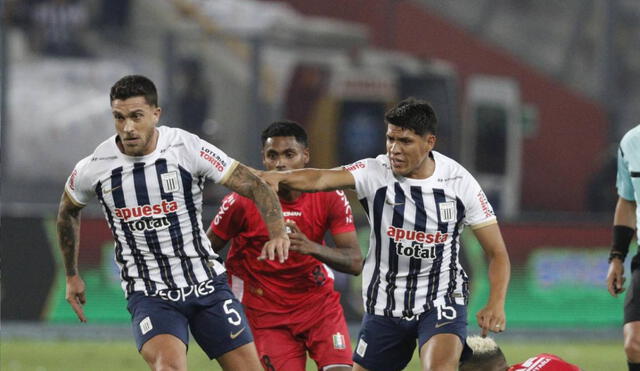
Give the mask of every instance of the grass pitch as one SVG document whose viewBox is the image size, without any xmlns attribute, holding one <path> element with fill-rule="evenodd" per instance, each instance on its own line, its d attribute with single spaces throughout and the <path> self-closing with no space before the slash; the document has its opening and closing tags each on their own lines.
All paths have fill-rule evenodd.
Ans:
<svg viewBox="0 0 640 371">
<path fill-rule="evenodd" d="M 68 341 L 62 340 L 52 341 L 12 340 L 3 339 L 0 345 L 0 369 L 8 371 L 109 371 L 148 370 L 146 364 L 138 354 L 132 341 L 117 341 L 113 342 L 97 341 Z M 553 353 L 572 363 L 577 364 L 587 371 L 626 371 L 626 363 L 621 341 L 587 341 L 580 340 L 559 342 L 555 341 L 546 342 L 512 341 L 501 339 L 501 346 L 510 364 L 520 362 L 531 356 L 541 353 Z M 217 362 L 209 360 L 194 342 L 190 348 L 188 359 L 189 370 L 221 370 Z M 420 365 L 417 351 L 406 371 L 420 371 Z M 308 362 L 306 370 L 316 370 L 314 362 Z"/>
</svg>

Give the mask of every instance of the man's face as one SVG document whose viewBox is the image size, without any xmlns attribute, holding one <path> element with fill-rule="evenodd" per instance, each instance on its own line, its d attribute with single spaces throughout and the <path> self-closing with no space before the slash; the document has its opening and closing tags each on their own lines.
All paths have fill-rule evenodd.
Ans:
<svg viewBox="0 0 640 371">
<path fill-rule="evenodd" d="M 140 156 L 148 154 L 154 151 L 156 143 L 154 139 L 155 128 L 160 116 L 161 110 L 159 107 L 152 106 L 148 104 L 143 96 L 136 96 L 124 100 L 116 99 L 111 102 L 113 116 L 115 120 L 115 125 L 116 131 L 121 141 L 123 153 L 132 156 Z"/>
<path fill-rule="evenodd" d="M 394 174 L 409 178 L 420 178 L 420 172 L 423 168 L 426 158 L 435 145 L 436 139 L 435 135 L 431 134 L 417 135 L 413 130 L 389 124 L 388 125 L 386 136 L 386 147 L 392 170 Z"/>
<path fill-rule="evenodd" d="M 263 164 L 266 170 L 275 170 L 280 171 L 304 168 L 309 160 L 309 150 L 296 140 L 294 136 L 275 136 L 267 139 L 263 147 Z"/>
</svg>

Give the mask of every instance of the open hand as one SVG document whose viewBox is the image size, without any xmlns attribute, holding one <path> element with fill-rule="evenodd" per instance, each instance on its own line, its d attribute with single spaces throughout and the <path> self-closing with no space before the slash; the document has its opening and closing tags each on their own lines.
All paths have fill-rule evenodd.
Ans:
<svg viewBox="0 0 640 371">
<path fill-rule="evenodd" d="M 276 256 L 277 256 L 280 263 L 284 263 L 288 258 L 288 253 L 290 245 L 290 241 L 288 235 L 283 233 L 283 235 L 275 237 L 270 240 L 264 245 L 258 260 L 274 260 Z"/>
</svg>

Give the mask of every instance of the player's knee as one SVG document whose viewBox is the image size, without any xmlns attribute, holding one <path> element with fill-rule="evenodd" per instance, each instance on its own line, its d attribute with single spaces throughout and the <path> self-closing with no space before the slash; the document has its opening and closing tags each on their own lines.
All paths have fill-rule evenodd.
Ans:
<svg viewBox="0 0 640 371">
<path fill-rule="evenodd" d="M 147 354 L 143 356 L 145 360 L 153 371 L 177 371 L 186 370 L 186 362 L 185 358 L 180 355 L 170 351 L 166 352 L 161 351 L 153 354 Z"/>
<path fill-rule="evenodd" d="M 438 358 L 436 359 L 428 359 L 424 362 L 423 367 L 423 371 L 444 371 L 457 370 L 458 365 L 458 361 L 451 359 Z"/>
<path fill-rule="evenodd" d="M 186 370 L 185 364 L 180 360 L 176 359 L 172 359 L 172 357 L 166 356 L 158 356 L 152 366 L 152 370 L 157 371 L 179 371 Z"/>
<path fill-rule="evenodd" d="M 633 334 L 633 335 L 625 337 L 624 344 L 624 349 L 627 356 L 628 360 L 635 363 L 640 362 L 640 334 Z"/>
</svg>

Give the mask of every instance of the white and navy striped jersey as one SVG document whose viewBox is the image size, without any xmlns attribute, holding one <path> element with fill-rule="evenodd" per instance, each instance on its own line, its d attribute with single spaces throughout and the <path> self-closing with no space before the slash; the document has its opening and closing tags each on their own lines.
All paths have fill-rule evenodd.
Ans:
<svg viewBox="0 0 640 371">
<path fill-rule="evenodd" d="M 70 175 L 65 186 L 65 191 L 74 203 L 84 207 L 95 194 L 103 208 L 104 213 L 115 240 L 115 259 L 120 268 L 123 289 L 126 295 L 136 292 L 155 293 L 159 290 L 181 288 L 204 282 L 224 272 L 224 268 L 211 247 L 201 221 L 202 191 L 206 178 L 221 184 L 231 173 L 238 163 L 215 146 L 202 140 L 197 136 L 180 129 L 162 126 L 157 128 L 159 135 L 156 149 L 148 155 L 137 157 L 125 155 L 118 148 L 115 135 L 99 145 L 93 154 L 81 160 Z"/>
<path fill-rule="evenodd" d="M 453 303 L 466 304 L 468 296 L 468 278 L 459 261 L 460 245 L 460 235 L 465 224 L 477 228 L 496 222 L 495 214 L 479 184 L 468 171 L 455 161 L 437 152 L 431 151 L 436 166 L 433 175 L 425 179 L 412 179 L 393 175 L 387 155 L 380 155 L 374 159 L 365 159 L 344 167 L 354 175 L 357 195 L 367 214 L 371 227 L 370 244 L 363 271 L 363 301 L 367 313 L 392 317 L 410 317 L 431 309 L 436 305 Z"/>
</svg>

